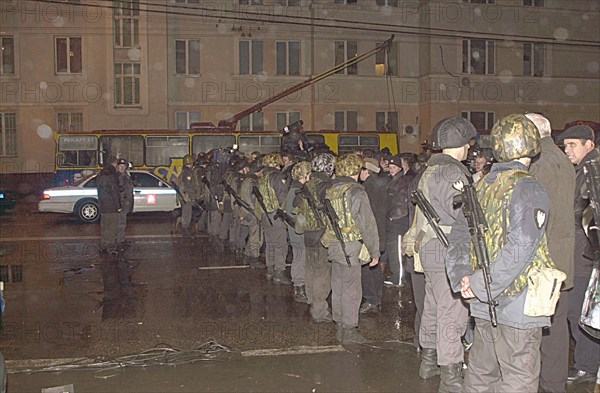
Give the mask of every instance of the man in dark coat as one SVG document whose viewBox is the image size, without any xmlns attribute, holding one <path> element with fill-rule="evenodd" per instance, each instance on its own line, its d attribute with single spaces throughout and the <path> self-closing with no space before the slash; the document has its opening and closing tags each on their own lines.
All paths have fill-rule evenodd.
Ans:
<svg viewBox="0 0 600 393">
<path fill-rule="evenodd" d="M 560 393 L 566 392 L 569 352 L 569 335 L 567 318 L 568 294 L 573 285 L 574 243 L 575 232 L 574 215 L 575 171 L 570 161 L 555 144 L 551 136 L 551 124 L 544 116 L 533 113 L 525 115 L 536 125 L 541 138 L 541 152 L 539 156 L 531 165 L 529 170 L 545 188 L 550 200 L 550 211 L 546 233 L 549 252 L 558 269 L 568 275 L 563 285 L 555 313 L 551 319 L 551 325 L 542 337 L 541 354 L 540 389 L 545 392 Z"/>
<path fill-rule="evenodd" d="M 382 255 L 385 251 L 386 247 L 386 223 L 389 200 L 386 188 L 389 178 L 377 176 L 380 171 L 379 162 L 372 158 L 364 158 L 365 164 L 360 174 L 360 179 L 366 191 L 374 214 L 379 236 L 379 248 Z M 361 281 L 364 301 L 359 310 L 361 314 L 376 312 L 380 310 L 381 304 L 383 277 L 380 266 L 370 266 L 368 263 L 361 266 Z"/>
<path fill-rule="evenodd" d="M 121 195 L 119 189 L 119 176 L 116 169 L 117 160 L 114 158 L 107 160 L 105 168 L 101 170 L 97 177 L 97 187 L 101 226 L 101 244 L 100 251 L 115 254 L 117 253 L 117 235 L 119 219 L 119 214 L 122 210 L 121 203 Z"/>
<path fill-rule="evenodd" d="M 564 141 L 566 155 L 572 163 L 576 165 L 575 201 L 574 205 L 575 231 L 574 275 L 573 288 L 569 294 L 568 317 L 572 336 L 575 342 L 574 356 L 574 364 L 568 375 L 567 381 L 571 383 L 577 383 L 593 381 L 600 363 L 600 343 L 588 335 L 580 328 L 579 323 L 584 297 L 592 270 L 594 250 L 597 245 L 595 239 L 596 235 L 590 232 L 590 236 L 586 235 L 582 220 L 584 212 L 591 202 L 581 194 L 581 187 L 585 184 L 586 178 L 583 168 L 588 161 L 599 158 L 599 154 L 595 147 L 593 130 L 589 126 L 577 125 L 567 129 L 559 138 Z"/>
</svg>

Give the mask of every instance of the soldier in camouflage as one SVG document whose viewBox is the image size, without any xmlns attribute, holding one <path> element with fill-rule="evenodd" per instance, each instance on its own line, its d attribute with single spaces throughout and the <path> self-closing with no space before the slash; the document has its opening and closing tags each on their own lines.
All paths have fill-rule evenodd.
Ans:
<svg viewBox="0 0 600 393">
<path fill-rule="evenodd" d="M 265 213 L 260 206 L 255 205 L 255 211 L 261 219 L 261 227 L 263 231 L 265 239 L 265 255 L 267 270 L 266 278 L 280 285 L 288 285 L 292 283 L 285 274 L 286 266 L 285 266 L 288 249 L 286 233 L 286 224 L 280 220 L 275 220 L 274 217 L 276 210 L 283 207 L 289 187 L 280 169 L 283 165 L 283 161 L 280 155 L 276 153 L 272 153 L 264 157 L 263 162 L 263 173 L 258 182 L 258 188 L 264 200 L 266 211 Z"/>
<path fill-rule="evenodd" d="M 493 154 L 498 162 L 493 165 L 490 172 L 477 184 L 477 197 L 480 202 L 488 227 L 485 240 L 489 254 L 491 282 L 490 286 L 492 297 L 496 301 L 497 327 L 492 327 L 483 274 L 478 268 L 471 249 L 469 228 L 463 214 L 458 218 L 448 239 L 450 244 L 446 261 L 448 276 L 453 289 L 469 300 L 471 313 L 475 320 L 474 342 L 469 354 L 469 363 L 462 392 L 537 392 L 540 369 L 540 346 L 542 335 L 542 328 L 550 325 L 550 318 L 546 316 L 529 316 L 524 313 L 525 302 L 528 292 L 528 272 L 532 269 L 554 266 L 548 252 L 545 234 L 550 203 L 547 193 L 539 181 L 528 172 L 531 159 L 540 152 L 540 137 L 534 124 L 525 115 L 513 114 L 500 119 L 491 130 Z"/>
<path fill-rule="evenodd" d="M 296 233 L 303 233 L 306 250 L 305 277 L 305 286 L 307 299 L 311 306 L 310 313 L 313 320 L 318 323 L 327 323 L 333 321 L 328 306 L 327 299 L 331 291 L 331 276 L 332 264 L 328 261 L 327 249 L 321 244 L 320 240 L 324 232 L 326 219 L 320 210 L 316 210 L 320 217 L 320 223 L 310 207 L 306 198 L 303 194 L 297 194 L 294 204 L 296 214 Z M 312 171 L 309 180 L 305 183 L 305 187 L 317 203 L 323 200 L 326 191 L 331 184 L 336 162 L 335 156 L 328 153 L 321 153 L 310 162 Z"/>
<path fill-rule="evenodd" d="M 326 192 L 326 197 L 330 202 L 339 220 L 338 225 L 341 231 L 344 245 L 338 240 L 330 223 L 324 233 L 321 242 L 328 250 L 329 258 L 332 262 L 332 274 L 331 279 L 332 293 L 331 297 L 332 311 L 332 316 L 337 325 L 336 339 L 344 344 L 363 343 L 367 341 L 358 331 L 359 308 L 362 300 L 361 271 L 361 265 L 366 263 L 373 267 L 379 263 L 380 251 L 377 224 L 366 192 L 363 186 L 358 183 L 358 178 L 364 164 L 363 160 L 355 154 L 349 154 L 340 158 L 336 167 L 337 178 Z M 350 267 L 345 257 L 349 259 Z"/>
</svg>

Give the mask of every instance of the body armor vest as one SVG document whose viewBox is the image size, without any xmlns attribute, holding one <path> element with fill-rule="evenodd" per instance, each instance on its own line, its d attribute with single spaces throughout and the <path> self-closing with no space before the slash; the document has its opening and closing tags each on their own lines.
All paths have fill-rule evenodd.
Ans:
<svg viewBox="0 0 600 393">
<path fill-rule="evenodd" d="M 306 221 L 303 227 L 303 232 L 315 232 L 323 229 L 314 213 L 309 204 L 306 198 L 303 198 L 301 203 L 298 209 L 298 213 L 304 216 Z M 316 177 L 315 177 L 313 181 L 312 177 L 305 185 L 315 201 L 319 203 L 316 189 L 318 185 L 325 181 Z M 319 209 L 318 213 L 321 217 L 321 221 L 324 223 L 328 220 Z"/>
<path fill-rule="evenodd" d="M 350 210 L 347 195 L 350 188 L 354 186 L 360 186 L 356 183 L 341 183 L 330 187 L 326 192 L 326 198 L 330 200 L 333 207 L 339 219 L 338 224 L 341 230 L 344 243 L 361 240 L 362 238 L 359 229 L 356 224 Z M 327 228 L 323 236 L 326 239 L 337 239 L 328 221 Z"/>
<path fill-rule="evenodd" d="M 485 236 L 490 262 L 495 260 L 498 253 L 507 241 L 509 222 L 509 213 L 510 203 L 515 186 L 522 180 L 533 179 L 533 175 L 521 170 L 509 170 L 498 174 L 498 178 L 493 184 L 489 184 L 484 180 L 477 182 L 477 196 L 487 221 L 488 229 Z M 513 296 L 521 292 L 528 285 L 527 278 L 531 269 L 540 269 L 544 267 L 556 268 L 550 256 L 547 245 L 546 235 L 544 234 L 534 256 L 532 263 L 527 266 L 509 287 L 502 292 L 506 296 Z M 472 246 L 471 248 L 471 264 L 474 270 L 478 269 L 477 262 Z"/>
<path fill-rule="evenodd" d="M 273 172 L 269 172 L 258 179 L 258 186 L 259 190 L 263 197 L 265 206 L 268 213 L 273 213 L 276 209 L 281 208 L 276 192 L 272 185 L 270 179 Z M 259 205 L 257 209 L 260 209 L 260 214 L 263 214 L 262 210 Z"/>
</svg>

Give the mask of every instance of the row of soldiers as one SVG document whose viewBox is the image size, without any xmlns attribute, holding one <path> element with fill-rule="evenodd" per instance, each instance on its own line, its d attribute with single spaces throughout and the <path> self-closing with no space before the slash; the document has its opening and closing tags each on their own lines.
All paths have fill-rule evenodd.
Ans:
<svg viewBox="0 0 600 393">
<path fill-rule="evenodd" d="M 416 280 L 421 280 L 424 293 L 421 300 L 422 316 L 420 326 L 415 327 L 422 353 L 419 377 L 427 379 L 440 374 L 439 392 L 486 391 L 537 391 L 540 372 L 540 346 L 543 327 L 549 327 L 562 277 L 550 256 L 545 232 L 552 214 L 546 189 L 528 170 L 531 160 L 541 152 L 540 136 L 535 123 L 524 115 L 513 114 L 498 121 L 491 132 L 493 154 L 497 162 L 477 185 L 476 200 L 488 229 L 479 239 L 486 247 L 489 266 L 485 270 L 472 249 L 473 235 L 476 229 L 458 198 L 473 185 L 471 174 L 463 164 L 476 131 L 469 121 L 461 117 L 444 118 L 432 130 L 432 144 L 437 151 L 416 174 L 405 170 L 397 177 L 398 195 L 409 207 L 410 194 L 419 190 L 435 211 L 437 220 L 426 219 L 421 207 L 414 208 L 401 227 L 396 228 L 391 239 L 397 242 L 386 251 L 407 256 L 414 291 Z M 285 269 L 289 243 L 293 253 L 291 273 L 295 299 L 309 304 L 314 322 L 335 322 L 338 328 L 336 338 L 343 343 L 365 343 L 365 339 L 357 330 L 363 291 L 362 283 L 369 272 L 377 271 L 383 247 L 379 239 L 385 230 L 377 220 L 373 200 L 367 190 L 369 176 L 380 171 L 376 161 L 350 154 L 339 157 L 324 153 L 292 165 L 276 152 L 254 162 L 232 157 L 222 150 L 215 150 L 194 165 L 193 157 L 187 156 L 178 182 L 184 210 L 183 234 L 188 235 L 192 208 L 201 203 L 208 214 L 207 231 L 215 243 L 225 245 L 227 240 L 251 267 L 264 267 L 258 257 L 264 235 L 266 278 L 276 284 L 290 285 Z M 530 290 L 531 273 L 550 270 L 558 283 L 547 292 Z M 470 316 L 475 319 L 474 336 L 466 377 L 463 382 L 464 349 L 460 339 L 465 333 Z M 391 165 L 402 168 L 405 160 L 400 157 L 389 160 Z M 331 293 L 331 309 L 326 300 Z M 542 304 L 537 308 L 532 306 L 537 300 Z M 407 212 L 397 212 L 404 219 Z"/>
</svg>

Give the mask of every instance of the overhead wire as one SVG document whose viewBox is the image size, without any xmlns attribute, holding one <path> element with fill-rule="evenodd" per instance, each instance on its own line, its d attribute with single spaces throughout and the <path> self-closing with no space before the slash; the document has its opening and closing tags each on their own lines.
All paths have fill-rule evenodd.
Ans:
<svg viewBox="0 0 600 393">
<path fill-rule="evenodd" d="M 483 36 L 500 40 L 510 40 L 529 41 L 533 40 L 550 44 L 592 47 L 600 47 L 600 42 L 574 39 L 559 40 L 547 37 L 524 35 L 515 35 L 463 30 L 458 30 L 417 26 L 401 26 L 382 23 L 340 19 L 298 16 L 276 15 L 261 12 L 243 11 L 243 15 L 238 16 L 234 14 L 241 14 L 239 10 L 218 9 L 218 10 L 181 4 L 158 4 L 140 1 L 138 4 L 146 6 L 148 9 L 140 9 L 141 12 L 155 13 L 169 15 L 175 15 L 247 22 L 253 22 L 327 28 L 384 33 L 399 33 L 407 35 L 452 38 L 462 37 L 466 35 Z M 71 5 L 115 10 L 121 8 L 116 5 L 110 5 L 75 3 L 68 3 Z M 31 2 L 55 4 L 66 4 L 58 0 L 26 0 Z M 348 24 L 348 26 L 342 25 L 334 25 L 322 22 L 334 22 Z M 189 13 L 190 10 L 208 12 L 200 14 Z M 213 15 L 209 13 L 216 12 L 235 15 Z M 364 27 L 356 25 L 377 26 L 375 27 Z M 161 7 L 165 9 L 155 9 L 150 7 Z M 269 20 L 256 17 L 269 17 Z"/>
</svg>

